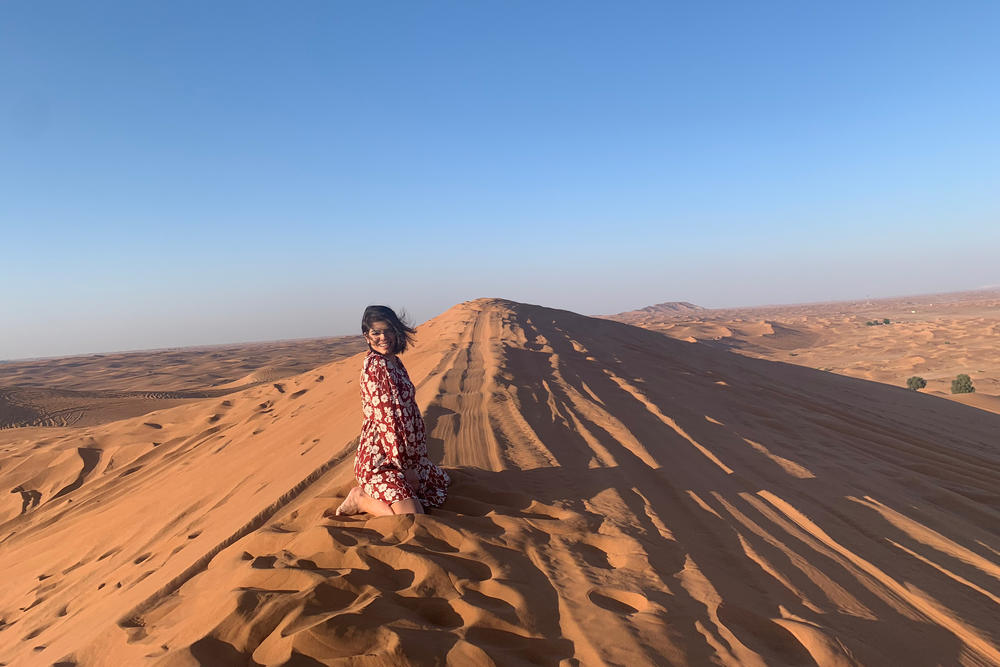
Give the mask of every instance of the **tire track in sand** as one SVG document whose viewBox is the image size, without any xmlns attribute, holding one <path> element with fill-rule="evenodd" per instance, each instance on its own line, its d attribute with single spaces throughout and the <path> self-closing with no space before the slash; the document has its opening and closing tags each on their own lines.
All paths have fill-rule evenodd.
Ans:
<svg viewBox="0 0 1000 667">
<path fill-rule="evenodd" d="M 496 471 L 504 467 L 497 439 L 490 425 L 489 406 L 496 385 L 495 380 L 497 366 L 495 350 L 500 330 L 499 313 L 494 309 L 488 310 L 478 309 L 473 311 L 472 325 L 461 332 L 459 339 L 448 356 L 448 363 L 438 364 L 448 369 L 441 375 L 436 396 L 425 410 L 428 438 L 432 441 L 447 441 L 451 446 L 443 454 L 442 463 L 446 466 L 471 466 Z"/>
</svg>

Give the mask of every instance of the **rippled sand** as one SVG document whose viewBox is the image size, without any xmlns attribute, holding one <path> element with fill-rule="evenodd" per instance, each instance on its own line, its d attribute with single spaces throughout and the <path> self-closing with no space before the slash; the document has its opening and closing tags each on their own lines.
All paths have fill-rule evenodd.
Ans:
<svg viewBox="0 0 1000 667">
<path fill-rule="evenodd" d="M 351 487 L 353 448 L 360 421 L 359 354 L 247 389 L 93 427 L 13 429 L 0 433 L 0 479 L 15 492 L 4 505 L 0 535 L 5 581 L 0 593 L 0 661 L 8 664 L 161 665 L 465 664 L 986 665 L 999 663 L 1000 527 L 1000 416 L 932 395 L 798 365 L 734 354 L 716 344 L 688 343 L 641 327 L 496 298 L 459 304 L 418 328 L 418 345 L 404 357 L 426 416 L 430 452 L 453 476 L 451 496 L 443 508 L 424 516 L 323 518 Z M 891 336 L 906 325 L 851 335 Z"/>
<path fill-rule="evenodd" d="M 925 391 L 998 413 L 1000 408 L 1000 290 L 983 290 L 979 291 L 876 300 L 733 309 L 701 309 L 667 304 L 608 317 L 664 333 L 671 337 L 729 348 L 750 356 L 799 365 L 903 387 L 910 376 L 921 376 L 928 382 Z M 960 373 L 969 374 L 976 389 L 975 395 L 951 395 L 951 381 Z M 891 324 L 867 325 L 889 319 Z"/>
</svg>

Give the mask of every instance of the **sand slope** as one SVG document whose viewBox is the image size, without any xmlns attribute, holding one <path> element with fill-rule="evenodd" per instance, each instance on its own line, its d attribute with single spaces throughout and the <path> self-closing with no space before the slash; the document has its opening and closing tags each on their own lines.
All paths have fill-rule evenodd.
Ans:
<svg viewBox="0 0 1000 667">
<path fill-rule="evenodd" d="M 926 392 L 936 392 L 969 404 L 965 398 L 950 395 L 950 383 L 960 372 L 971 375 L 978 394 L 984 394 L 995 400 L 980 401 L 980 407 L 996 412 L 995 404 L 1000 398 L 1000 347 L 996 344 L 1000 331 L 1000 290 L 986 290 L 849 302 L 839 302 L 730 309 L 704 309 L 694 312 L 669 312 L 654 306 L 608 317 L 612 319 L 658 331 L 681 340 L 701 342 L 762 359 L 782 361 L 903 387 L 910 376 L 922 376 L 927 382 Z M 888 319 L 890 324 L 868 325 Z"/>
<path fill-rule="evenodd" d="M 39 493 L 38 504 L 21 514 L 22 496 L 12 495 L 0 532 L 0 553 L 8 576 L 0 597 L 0 660 L 12 664 L 343 664 L 821 664 L 986 665 L 1000 663 L 1000 509 L 1000 416 L 928 395 L 786 364 L 748 358 L 624 324 L 504 300 L 484 299 L 458 305 L 419 328 L 419 345 L 405 357 L 429 426 L 431 455 L 446 464 L 455 481 L 446 507 L 427 516 L 323 519 L 351 485 L 352 442 L 360 421 L 357 356 L 278 383 L 89 429 L 16 429 L 0 438 L 2 483 Z"/>
<path fill-rule="evenodd" d="M 58 358 L 0 362 L 0 429 L 30 426 L 91 426 L 132 417 L 199 399 L 213 398 L 301 373 L 332 360 L 353 355 L 366 347 L 360 335 L 343 337 L 295 340 L 89 355 Z"/>
</svg>

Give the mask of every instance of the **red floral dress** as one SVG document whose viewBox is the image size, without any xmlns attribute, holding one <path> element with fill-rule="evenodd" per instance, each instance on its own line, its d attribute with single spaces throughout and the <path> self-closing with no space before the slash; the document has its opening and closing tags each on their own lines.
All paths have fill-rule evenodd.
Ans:
<svg viewBox="0 0 1000 667">
<path fill-rule="evenodd" d="M 410 498 L 417 498 L 425 508 L 439 506 L 444 502 L 450 480 L 447 473 L 428 459 L 426 445 L 425 426 L 415 399 L 415 389 L 401 361 L 396 357 L 384 356 L 370 350 L 363 363 L 360 382 L 364 416 L 354 469 L 359 486 L 370 496 L 389 504 Z M 404 475 L 405 470 L 416 470 L 422 488 L 412 489 Z"/>
</svg>

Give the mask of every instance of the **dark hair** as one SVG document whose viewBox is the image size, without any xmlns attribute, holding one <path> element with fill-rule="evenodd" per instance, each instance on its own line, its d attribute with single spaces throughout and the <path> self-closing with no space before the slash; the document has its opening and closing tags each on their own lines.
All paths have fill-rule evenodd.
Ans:
<svg viewBox="0 0 1000 667">
<path fill-rule="evenodd" d="M 406 314 L 404 310 L 402 319 L 390 307 L 379 305 L 369 305 L 365 310 L 362 319 L 362 333 L 367 334 L 374 322 L 381 321 L 387 322 L 394 334 L 394 348 L 390 353 L 397 354 L 404 352 L 413 341 L 416 330 L 406 320 Z"/>
</svg>

